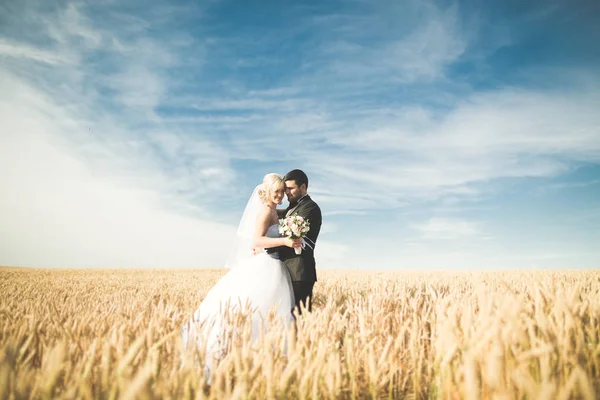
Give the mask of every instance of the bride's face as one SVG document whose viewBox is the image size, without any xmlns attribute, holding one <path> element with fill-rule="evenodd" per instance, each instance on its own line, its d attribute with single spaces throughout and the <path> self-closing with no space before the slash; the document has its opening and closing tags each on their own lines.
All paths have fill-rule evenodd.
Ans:
<svg viewBox="0 0 600 400">
<path fill-rule="evenodd" d="M 271 201 L 276 204 L 281 204 L 283 200 L 285 191 L 285 189 L 284 185 L 282 185 L 276 189 L 272 191 L 271 196 Z"/>
</svg>

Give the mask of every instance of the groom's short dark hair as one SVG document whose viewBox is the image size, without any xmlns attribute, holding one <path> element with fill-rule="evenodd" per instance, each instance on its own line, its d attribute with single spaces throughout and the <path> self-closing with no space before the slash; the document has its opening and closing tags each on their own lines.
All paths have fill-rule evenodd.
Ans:
<svg viewBox="0 0 600 400">
<path fill-rule="evenodd" d="M 293 180 L 295 181 L 297 186 L 301 186 L 302 184 L 306 184 L 306 188 L 308 188 L 308 178 L 306 174 L 301 170 L 297 169 L 294 169 L 286 174 L 283 179 L 285 181 Z"/>
</svg>

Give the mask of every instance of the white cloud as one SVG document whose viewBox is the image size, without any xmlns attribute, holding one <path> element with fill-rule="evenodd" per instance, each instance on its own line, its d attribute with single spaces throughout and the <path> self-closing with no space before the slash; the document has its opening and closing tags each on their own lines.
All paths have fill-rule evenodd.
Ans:
<svg viewBox="0 0 600 400">
<path fill-rule="evenodd" d="M 244 118 L 235 121 L 230 114 L 205 118 L 206 128 L 226 132 L 231 157 L 266 162 L 275 158 L 310 171 L 312 190 L 318 190 L 320 200 L 331 213 L 351 213 L 363 210 L 398 208 L 410 203 L 442 200 L 451 197 L 457 204 L 465 199 L 471 201 L 481 195 L 482 185 L 505 179 L 552 177 L 568 172 L 576 164 L 600 161 L 600 144 L 597 81 L 575 82 L 566 90 L 518 89 L 506 86 L 481 91 L 447 80 L 447 67 L 467 56 L 474 32 L 466 32 L 457 7 L 439 8 L 430 3 L 410 2 L 397 7 L 389 4 L 373 13 L 369 4 L 365 4 L 365 15 L 344 14 L 321 16 L 308 25 L 324 38 L 302 67 L 279 87 L 263 90 L 251 90 L 234 84 L 216 98 L 197 96 L 190 104 L 203 113 L 218 111 L 243 112 Z M 386 24 L 398 17 L 407 24 Z M 406 96 L 396 96 L 396 91 L 407 91 Z M 570 75 L 570 71 L 560 71 L 561 76 Z M 384 8 L 389 15 L 380 15 Z"/>
<path fill-rule="evenodd" d="M 433 8 L 419 27 L 400 41 L 387 46 L 380 56 L 398 72 L 398 77 L 401 81 L 410 82 L 443 78 L 445 68 L 457 60 L 464 53 L 467 44 L 462 35 L 457 17 L 457 8 L 453 7 L 444 11 Z"/>
<path fill-rule="evenodd" d="M 199 171 L 202 175 L 209 177 L 217 177 L 222 174 L 222 170 L 221 170 L 217 168 L 206 168 Z"/>
<path fill-rule="evenodd" d="M 245 101 L 244 106 L 253 117 L 234 121 L 230 115 L 212 116 L 205 126 L 207 130 L 226 130 L 230 156 L 263 162 L 286 159 L 291 167 L 302 166 L 311 178 L 311 188 L 330 212 L 355 212 L 361 210 L 395 208 L 418 201 L 436 201 L 450 197 L 456 202 L 476 199 L 481 193 L 481 185 L 507 178 L 553 177 L 569 171 L 575 164 L 600 161 L 600 120 L 596 111 L 600 106 L 600 100 L 592 80 L 586 87 L 576 86 L 569 92 L 550 92 L 504 88 L 479 93 L 471 91 L 441 111 L 424 105 L 402 104 L 389 108 L 363 108 L 360 104 L 344 106 L 326 98 L 318 99 L 307 93 L 299 95 L 287 103 L 275 93 Z M 202 100 L 218 109 L 234 105 L 217 101 Z"/>
<path fill-rule="evenodd" d="M 344 193 L 349 201 L 376 193 L 383 201 L 378 203 L 385 208 L 394 199 L 409 200 L 438 199 L 451 195 L 454 199 L 477 197 L 480 185 L 504 178 L 552 177 L 569 171 L 573 165 L 600 161 L 600 117 L 596 111 L 600 106 L 600 97 L 592 90 L 579 88 L 579 93 L 546 93 L 531 91 L 498 90 L 482 94 L 474 94 L 457 104 L 446 114 L 437 115 L 424 112 L 400 112 L 392 117 L 354 118 L 348 122 L 349 130 L 323 134 L 323 139 L 335 149 L 305 151 L 309 162 L 327 178 L 329 189 L 336 193 Z M 369 202 L 368 207 L 377 206 Z"/>
<path fill-rule="evenodd" d="M 0 176 L 0 186 L 9 188 L 0 201 L 0 218 L 3 222 L 0 250 L 1 264 L 42 267 L 175 267 L 216 268 L 223 266 L 235 227 L 210 221 L 203 217 L 213 216 L 202 208 L 207 201 L 219 202 L 231 192 L 227 185 L 235 178 L 228 163 L 230 157 L 215 141 L 198 134 L 191 136 L 179 127 L 166 129 L 168 121 L 153 116 L 153 109 L 162 99 L 165 77 L 160 72 L 165 58 L 160 46 L 146 40 L 140 50 L 123 44 L 117 31 L 110 33 L 94 30 L 76 8 L 70 8 L 56 21 L 48 20 L 49 29 L 57 43 L 56 60 L 69 56 L 72 63 L 48 78 L 44 85 L 34 88 L 35 82 L 16 71 L 0 67 L 1 140 L 0 169 L 12 172 Z M 81 61 L 81 54 L 100 48 L 119 57 L 121 73 L 87 83 L 85 76 L 96 76 Z M 13 57 L 49 62 L 48 52 L 21 43 L 1 48 Z M 319 261 L 328 269 L 339 263 L 346 247 L 325 241 L 318 246 Z M 97 91 L 104 88 L 113 88 L 117 95 L 121 118 L 111 115 Z M 154 129 L 140 132 L 129 126 L 141 120 L 137 112 L 153 119 Z M 84 38 L 83 46 L 73 45 L 76 37 Z M 192 199 L 202 196 L 203 203 L 195 204 Z M 152 60 L 159 58 L 158 69 Z"/>
<path fill-rule="evenodd" d="M 52 41 L 44 46 L 1 38 L 0 56 L 9 56 L 19 62 L 0 65 L 0 171 L 0 184 L 6 192 L 0 200 L 0 219 L 3 227 L 0 240 L 0 263 L 44 267 L 180 267 L 215 268 L 223 266 L 234 230 L 233 226 L 209 221 L 203 204 L 197 204 L 191 199 L 209 193 L 218 198 L 218 194 L 227 191 L 226 185 L 231 176 L 228 160 L 214 143 L 202 137 L 192 138 L 182 129 L 164 130 L 152 111 L 164 93 L 165 77 L 162 68 L 176 62 L 162 45 L 149 38 L 124 35 L 125 30 L 109 26 L 93 26 L 84 9 L 68 6 L 64 11 L 43 16 L 42 33 L 46 28 Z M 109 74 L 97 72 L 107 64 L 89 63 L 87 58 L 96 52 L 103 54 L 102 63 L 112 63 Z M 53 64 L 54 69 L 39 69 L 30 60 Z M 32 14 L 22 22 L 38 21 L 43 14 Z M 135 126 L 149 121 L 153 122 L 151 129 L 140 129 Z M 105 96 L 106 89 L 114 90 L 116 96 Z M 213 180 L 217 171 L 220 181 Z M 201 171 L 213 171 L 208 176 Z"/>
<path fill-rule="evenodd" d="M 60 56 L 53 52 L 40 49 L 20 43 L 16 43 L 0 38 L 0 56 L 15 58 L 20 59 L 24 58 L 49 64 L 58 64 L 66 62 L 70 61 L 64 57 Z"/>
<path fill-rule="evenodd" d="M 86 47 L 96 47 L 101 43 L 102 39 L 101 33 L 91 27 L 91 22 L 89 18 L 80 12 L 79 8 L 74 4 L 68 4 L 65 8 L 58 13 L 57 24 L 49 23 L 47 27 L 50 38 L 51 37 L 62 46 L 66 47 L 75 45 L 77 47 L 85 46 Z"/>
<path fill-rule="evenodd" d="M 443 79 L 446 68 L 461 57 L 467 48 L 467 39 L 463 31 L 456 7 L 440 8 L 429 2 L 404 2 L 400 4 L 387 3 L 383 8 L 379 2 L 363 6 L 370 11 L 359 15 L 336 15 L 322 16 L 312 20 L 312 28 L 316 29 L 325 38 L 314 61 L 319 67 L 319 77 L 325 72 L 331 80 L 339 81 L 340 77 L 353 79 L 344 83 L 354 86 L 366 83 L 420 83 Z"/>
<path fill-rule="evenodd" d="M 421 224 L 412 224 L 411 227 L 421 233 L 423 238 L 432 239 L 453 239 L 475 235 L 480 233 L 479 223 L 459 219 L 447 218 L 432 218 Z"/>
<path fill-rule="evenodd" d="M 548 184 L 538 188 L 538 192 L 556 191 L 560 190 L 569 189 L 575 189 L 584 188 L 597 185 L 600 185 L 600 179 L 593 179 L 591 180 L 585 181 L 571 182 L 567 182 Z"/>
<path fill-rule="evenodd" d="M 352 253 L 349 246 L 326 240 L 319 240 L 315 249 L 315 258 L 317 265 L 317 277 L 319 269 L 346 269 L 356 267 L 356 263 L 349 257 Z"/>
<path fill-rule="evenodd" d="M 234 227 L 178 214 L 165 204 L 160 186 L 154 185 L 153 190 L 141 189 L 135 185 L 124 185 L 96 175 L 79 159 L 74 157 L 62 145 L 60 138 L 64 128 L 54 117 L 60 118 L 59 108 L 47 103 L 43 96 L 27 87 L 16 85 L 17 80 L 12 79 L 10 84 L 5 78 L 7 74 L 0 70 L 0 81 L 6 90 L 0 95 L 1 146 L 0 151 L 0 186 L 6 189 L 0 199 L 0 218 L 3 228 L 0 232 L 0 262 L 5 265 L 18 265 L 40 267 L 172 267 L 217 268 L 223 266 L 234 232 Z"/>
</svg>

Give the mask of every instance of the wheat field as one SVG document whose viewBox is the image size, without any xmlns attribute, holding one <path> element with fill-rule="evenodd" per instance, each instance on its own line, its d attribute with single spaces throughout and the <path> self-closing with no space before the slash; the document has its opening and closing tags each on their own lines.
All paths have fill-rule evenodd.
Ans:
<svg viewBox="0 0 600 400">
<path fill-rule="evenodd" d="M 314 311 L 297 319 L 296 331 L 267 335 L 258 343 L 250 344 L 245 335 L 237 340 L 230 353 L 219 363 L 210 386 L 204 381 L 202 352 L 184 353 L 179 330 L 225 270 L 49 270 L 2 267 L 0 271 L 0 399 L 51 398 L 225 399 L 229 398 L 284 399 L 333 398 L 448 399 L 596 399 L 600 390 L 600 271 L 446 272 L 386 272 L 322 271 L 315 287 Z M 279 345 L 286 337 L 290 344 L 286 355 Z"/>
</svg>

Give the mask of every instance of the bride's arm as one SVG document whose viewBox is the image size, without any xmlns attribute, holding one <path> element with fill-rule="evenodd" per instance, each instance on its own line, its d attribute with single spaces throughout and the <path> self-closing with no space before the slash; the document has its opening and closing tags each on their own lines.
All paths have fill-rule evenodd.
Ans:
<svg viewBox="0 0 600 400">
<path fill-rule="evenodd" d="M 265 236 L 269 226 L 270 215 L 269 209 L 265 208 L 258 214 L 254 237 L 253 247 L 258 248 L 270 248 L 282 246 L 293 247 L 298 245 L 299 240 L 295 240 L 288 238 L 272 238 Z"/>
</svg>

